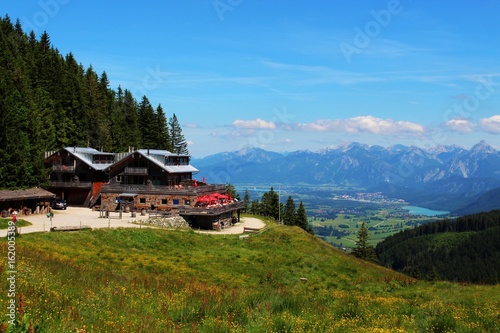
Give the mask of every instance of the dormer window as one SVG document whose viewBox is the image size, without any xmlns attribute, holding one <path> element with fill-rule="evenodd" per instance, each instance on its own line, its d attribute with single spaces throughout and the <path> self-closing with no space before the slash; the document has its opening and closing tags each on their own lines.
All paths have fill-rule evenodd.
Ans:
<svg viewBox="0 0 500 333">
<path fill-rule="evenodd" d="M 189 157 L 185 156 L 167 156 L 165 159 L 165 164 L 168 165 L 178 166 L 181 165 L 189 165 Z"/>
<path fill-rule="evenodd" d="M 113 156 L 107 155 L 94 155 L 93 158 L 93 163 L 96 164 L 110 164 L 114 162 L 114 160 Z"/>
<path fill-rule="evenodd" d="M 167 156 L 165 159 L 165 164 L 168 165 L 172 165 L 176 166 L 183 165 L 189 165 L 189 157 L 187 156 Z"/>
</svg>

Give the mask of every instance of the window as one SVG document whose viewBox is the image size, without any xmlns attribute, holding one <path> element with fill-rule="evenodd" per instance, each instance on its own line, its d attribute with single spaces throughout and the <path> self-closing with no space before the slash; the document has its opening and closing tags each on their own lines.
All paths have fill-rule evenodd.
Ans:
<svg viewBox="0 0 500 333">
<path fill-rule="evenodd" d="M 151 176 L 151 181 L 153 185 L 160 185 L 160 176 Z"/>
<path fill-rule="evenodd" d="M 140 204 L 145 204 L 146 202 L 146 198 L 143 197 L 139 199 Z"/>
<path fill-rule="evenodd" d="M 162 199 L 161 202 L 162 205 L 167 205 L 168 203 L 168 199 Z"/>
<path fill-rule="evenodd" d="M 179 203 L 179 199 L 173 199 L 173 205 L 178 205 Z"/>
<path fill-rule="evenodd" d="M 184 200 L 184 205 L 185 205 L 189 206 L 190 204 L 190 200 Z"/>
</svg>

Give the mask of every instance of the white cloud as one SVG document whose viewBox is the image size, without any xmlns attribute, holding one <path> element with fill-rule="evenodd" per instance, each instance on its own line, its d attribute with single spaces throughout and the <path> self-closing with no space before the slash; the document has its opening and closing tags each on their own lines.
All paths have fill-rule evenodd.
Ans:
<svg viewBox="0 0 500 333">
<path fill-rule="evenodd" d="M 339 131 L 351 133 L 368 133 L 386 135 L 394 134 L 405 135 L 417 135 L 425 133 L 425 127 L 419 124 L 405 121 L 395 121 L 391 119 L 383 119 L 371 116 L 359 116 L 354 118 L 344 119 L 320 120 L 305 124 L 299 123 L 297 126 L 302 129 L 308 131 L 326 132 L 327 131 Z"/>
<path fill-rule="evenodd" d="M 466 119 L 452 119 L 448 121 L 443 125 L 446 127 L 450 130 L 461 133 L 470 133 L 474 129 L 476 125 L 471 121 Z"/>
<path fill-rule="evenodd" d="M 268 122 L 263 120 L 259 118 L 258 118 L 254 120 L 234 120 L 232 124 L 234 127 L 248 129 L 275 129 L 276 127 L 275 123 L 273 122 Z"/>
<path fill-rule="evenodd" d="M 494 134 L 499 134 L 500 132 L 500 115 L 495 115 L 488 118 L 484 118 L 479 120 L 479 123 L 482 129 L 486 132 Z"/>
</svg>

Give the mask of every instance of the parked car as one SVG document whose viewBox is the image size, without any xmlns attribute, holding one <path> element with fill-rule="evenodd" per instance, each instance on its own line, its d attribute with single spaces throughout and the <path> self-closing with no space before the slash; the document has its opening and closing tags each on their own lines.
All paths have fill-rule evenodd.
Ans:
<svg viewBox="0 0 500 333">
<path fill-rule="evenodd" d="M 61 209 L 65 210 L 67 208 L 67 204 L 65 200 L 59 197 L 57 197 L 53 199 L 51 203 L 51 207 L 54 209 Z"/>
</svg>

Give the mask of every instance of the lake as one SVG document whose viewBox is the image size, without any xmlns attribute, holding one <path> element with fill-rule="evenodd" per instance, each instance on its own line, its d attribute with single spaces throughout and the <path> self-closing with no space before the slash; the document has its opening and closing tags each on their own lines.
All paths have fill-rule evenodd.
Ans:
<svg viewBox="0 0 500 333">
<path fill-rule="evenodd" d="M 445 211 L 435 210 L 425 208 L 416 206 L 403 206 L 402 208 L 409 211 L 410 214 L 414 215 L 433 216 L 449 214 L 450 213 L 449 211 Z"/>
</svg>

